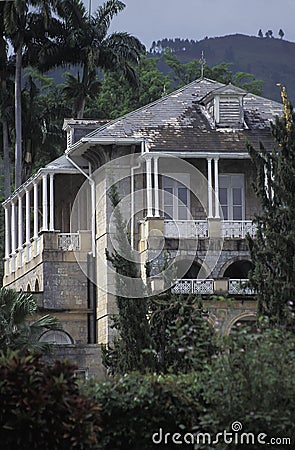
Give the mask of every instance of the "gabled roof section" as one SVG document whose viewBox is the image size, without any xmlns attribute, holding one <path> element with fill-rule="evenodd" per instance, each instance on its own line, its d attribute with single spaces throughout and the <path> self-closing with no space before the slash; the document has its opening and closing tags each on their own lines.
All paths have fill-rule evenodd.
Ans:
<svg viewBox="0 0 295 450">
<path fill-rule="evenodd" d="M 234 84 L 229 83 L 229 84 L 223 86 L 215 89 L 206 94 L 201 101 L 202 102 L 206 103 L 208 101 L 213 97 L 218 95 L 233 96 L 243 96 L 247 95 L 247 92 L 240 88 L 233 85 Z"/>
<path fill-rule="evenodd" d="M 74 152 L 81 147 L 81 156 L 88 141 L 94 146 L 95 141 L 102 143 L 104 139 L 115 142 L 121 139 L 132 139 L 145 140 L 151 150 L 158 151 L 201 151 L 216 152 L 247 151 L 245 146 L 246 140 L 256 146 L 261 139 L 267 148 L 273 146 L 273 141 L 270 131 L 270 122 L 275 120 L 275 116 L 282 114 L 282 104 L 248 93 L 232 85 L 227 85 L 205 78 L 201 78 L 160 99 L 115 120 L 111 121 L 85 136 L 72 150 Z M 203 99 L 217 91 L 221 94 L 232 92 L 239 96 L 243 97 L 243 106 L 246 129 L 236 129 L 228 130 L 218 129 L 203 105 Z"/>
<path fill-rule="evenodd" d="M 106 136 L 128 137 L 126 136 L 140 137 L 134 135 L 148 127 L 177 125 L 176 121 L 179 120 L 179 125 L 187 126 L 188 122 L 184 115 L 187 110 L 194 103 L 198 102 L 210 91 L 219 87 L 223 87 L 224 85 L 215 81 L 204 78 L 195 81 L 153 102 L 112 121 L 93 132 L 87 135 L 87 137 Z M 144 133 L 142 136 L 145 137 Z"/>
</svg>

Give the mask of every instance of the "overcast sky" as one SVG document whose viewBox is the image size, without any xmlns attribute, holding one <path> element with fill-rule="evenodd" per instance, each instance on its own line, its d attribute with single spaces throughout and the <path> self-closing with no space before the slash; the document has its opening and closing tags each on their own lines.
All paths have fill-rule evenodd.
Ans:
<svg viewBox="0 0 295 450">
<path fill-rule="evenodd" d="M 111 31 L 125 31 L 138 37 L 149 49 L 152 41 L 167 37 L 172 38 L 176 37 L 200 40 L 206 36 L 211 37 L 239 33 L 256 36 L 260 27 L 263 32 L 272 29 L 275 37 L 281 27 L 285 33 L 285 40 L 295 41 L 295 0 L 122 0 L 127 6 L 113 21 Z M 92 0 L 92 12 L 100 4 L 102 4 L 104 0 Z M 88 9 L 90 0 L 83 0 Z"/>
</svg>

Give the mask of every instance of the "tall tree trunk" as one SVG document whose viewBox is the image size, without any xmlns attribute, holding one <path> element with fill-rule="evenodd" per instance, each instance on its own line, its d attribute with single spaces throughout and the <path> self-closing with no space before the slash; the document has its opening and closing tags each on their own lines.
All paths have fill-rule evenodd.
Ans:
<svg viewBox="0 0 295 450">
<path fill-rule="evenodd" d="M 84 96 L 79 103 L 79 105 L 77 109 L 77 119 L 82 119 L 84 114 L 85 104 L 85 102 L 86 100 Z"/>
<path fill-rule="evenodd" d="M 10 162 L 9 148 L 8 141 L 8 126 L 7 119 L 3 117 L 2 121 L 3 131 L 3 142 L 4 164 L 4 188 L 5 198 L 9 197 L 11 193 L 11 178 L 10 171 L 11 167 Z"/>
<path fill-rule="evenodd" d="M 3 144 L 4 166 L 4 190 L 5 198 L 9 197 L 11 193 L 11 178 L 10 171 L 11 167 L 10 162 L 9 148 L 8 139 L 8 126 L 7 117 L 6 119 L 5 111 L 3 111 L 2 119 L 3 137 Z M 7 84 L 5 78 L 1 83 L 2 92 L 5 93 L 7 88 Z M 5 109 L 5 105 L 3 105 L 3 109 Z"/>
<path fill-rule="evenodd" d="M 16 136 L 15 141 L 15 189 L 19 187 L 22 183 L 22 135 L 21 106 L 21 83 L 22 61 L 22 49 L 23 45 L 20 43 L 16 51 L 16 56 L 15 79 L 15 132 Z"/>
</svg>

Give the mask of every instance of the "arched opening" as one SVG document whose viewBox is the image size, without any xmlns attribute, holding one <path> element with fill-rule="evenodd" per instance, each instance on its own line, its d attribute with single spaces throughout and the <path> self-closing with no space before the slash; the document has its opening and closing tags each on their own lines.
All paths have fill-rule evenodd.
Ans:
<svg viewBox="0 0 295 450">
<path fill-rule="evenodd" d="M 73 343 L 73 341 L 71 337 L 66 332 L 58 330 L 51 330 L 44 333 L 43 333 L 39 339 L 39 342 L 56 344 L 63 345 L 68 345 Z"/>
<path fill-rule="evenodd" d="M 253 334 L 257 332 L 257 325 L 256 318 L 255 314 L 251 314 L 249 313 L 235 319 L 230 326 L 229 331 L 229 333 L 233 333 L 243 329 L 243 328 L 247 328 L 248 329 L 249 333 L 253 333 Z"/>
<path fill-rule="evenodd" d="M 31 287 L 29 283 L 28 283 L 26 291 L 29 292 L 31 292 Z"/>
<path fill-rule="evenodd" d="M 187 260 L 181 260 L 176 262 L 176 278 L 179 279 L 194 279 L 201 278 L 203 279 L 207 277 L 207 272 L 205 267 L 198 261 L 191 262 Z"/>
<path fill-rule="evenodd" d="M 199 273 L 201 269 L 201 265 L 197 262 L 193 262 L 193 263 L 189 269 L 187 271 L 183 277 L 185 279 L 195 279 L 197 278 Z"/>
<path fill-rule="evenodd" d="M 252 269 L 253 268 L 253 264 L 251 261 L 247 260 L 238 260 L 229 265 L 225 271 L 223 276 L 226 278 L 237 279 L 248 279 L 249 277 L 249 273 Z"/>
<path fill-rule="evenodd" d="M 35 282 L 35 286 L 34 290 L 35 292 L 39 292 L 40 291 L 39 282 L 37 278 Z"/>
</svg>

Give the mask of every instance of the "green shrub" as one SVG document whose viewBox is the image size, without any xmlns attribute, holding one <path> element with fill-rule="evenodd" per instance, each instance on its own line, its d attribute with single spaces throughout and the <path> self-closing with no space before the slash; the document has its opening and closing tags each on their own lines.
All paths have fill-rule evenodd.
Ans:
<svg viewBox="0 0 295 450">
<path fill-rule="evenodd" d="M 212 436 L 224 430 L 231 431 L 232 422 L 239 421 L 243 427 L 241 432 L 258 434 L 263 433 L 267 434 L 266 442 L 272 437 L 290 437 L 293 445 L 295 441 L 295 427 L 294 423 L 295 409 L 295 336 L 275 328 L 256 335 L 251 335 L 245 330 L 227 338 L 223 349 L 200 376 L 200 383 L 202 387 L 202 401 L 204 408 L 200 418 L 202 431 L 208 431 Z M 247 446 L 232 444 L 225 448 L 231 449 L 254 448 Z M 290 448 L 290 445 L 268 445 L 267 449 Z M 259 444 L 256 448 L 262 448 Z"/>
<path fill-rule="evenodd" d="M 87 449 L 96 448 L 100 419 L 98 408 L 85 397 L 80 394 L 74 376 L 74 367 L 64 362 L 57 361 L 52 365 L 45 364 L 39 357 L 30 355 L 21 357 L 16 353 L 9 352 L 7 356 L 0 354 L 0 436 L 1 448 L 8 450 L 22 449 L 27 450 L 52 450 Z"/>
<path fill-rule="evenodd" d="M 154 375 L 144 375 L 133 373 L 101 383 L 93 383 L 85 388 L 85 392 L 99 405 L 104 423 L 103 429 L 98 435 L 99 449 L 110 450 L 127 450 L 174 449 L 178 448 L 191 449 L 195 447 L 184 443 L 185 433 L 195 433 L 196 448 L 205 450 L 256 449 L 264 448 L 264 445 L 257 443 L 257 436 L 264 432 L 265 447 L 271 438 L 291 438 L 291 444 L 295 441 L 295 428 L 294 424 L 295 406 L 295 336 L 279 330 L 265 331 L 261 334 L 251 335 L 248 330 L 242 330 L 233 335 L 220 339 L 219 349 L 209 362 L 205 359 L 203 370 L 186 374 Z M 250 445 L 245 437 L 244 444 L 239 441 L 231 443 L 227 434 L 228 443 L 220 436 L 219 443 L 213 444 L 217 434 L 225 431 L 235 437 L 232 427 L 233 421 L 242 423 L 242 431 L 236 434 L 239 439 L 242 432 L 253 434 L 255 438 L 254 445 Z M 159 433 L 160 428 L 164 431 L 161 443 L 154 445 L 152 439 L 153 433 Z M 267 445 L 270 450 L 287 449 L 293 446 L 280 444 Z M 175 433 L 181 433 L 182 444 L 173 444 L 171 436 Z M 207 433 L 211 440 L 211 444 L 200 436 L 198 445 L 197 433 Z M 170 433 L 166 445 L 163 438 L 165 433 Z"/>
<path fill-rule="evenodd" d="M 153 445 L 152 436 L 162 428 L 164 432 L 174 433 L 179 432 L 189 432 L 198 420 L 200 408 L 198 402 L 198 386 L 195 375 L 191 374 L 183 375 L 148 375 L 144 376 L 138 373 L 130 373 L 120 378 L 90 385 L 86 389 L 88 395 L 95 399 L 97 404 L 100 408 L 104 425 L 103 429 L 99 434 L 100 449 L 111 450 L 146 450 L 155 448 L 168 450 L 170 445 Z M 188 450 L 193 446 L 185 445 Z"/>
</svg>

